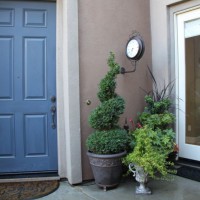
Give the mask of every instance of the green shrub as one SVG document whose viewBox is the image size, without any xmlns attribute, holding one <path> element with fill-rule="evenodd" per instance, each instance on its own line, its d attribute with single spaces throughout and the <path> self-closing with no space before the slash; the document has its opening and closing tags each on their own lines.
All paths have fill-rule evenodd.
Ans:
<svg viewBox="0 0 200 200">
<path fill-rule="evenodd" d="M 129 137 L 126 131 L 120 129 L 118 125 L 119 117 L 124 111 L 125 103 L 124 99 L 115 93 L 116 85 L 116 78 L 120 71 L 120 67 L 115 61 L 115 57 L 113 53 L 110 53 L 108 60 L 108 65 L 110 69 L 105 76 L 101 81 L 99 85 L 99 90 L 97 95 L 100 101 L 100 103 L 91 113 L 88 120 L 92 128 L 97 130 L 89 136 L 86 143 L 88 150 L 94 153 L 99 154 L 106 154 L 119 153 L 125 150 L 128 145 Z"/>
<path fill-rule="evenodd" d="M 143 111 L 138 117 L 138 119 L 141 127 L 132 132 L 134 145 L 133 151 L 129 153 L 124 160 L 125 164 L 133 163 L 143 168 L 146 173 L 153 178 L 160 177 L 166 177 L 170 173 L 176 172 L 170 167 L 173 166 L 173 162 L 169 161 L 169 155 L 174 151 L 174 147 L 175 133 L 170 127 L 174 122 L 175 118 L 174 114 L 169 111 L 172 104 L 171 100 L 169 97 L 173 88 L 173 84 L 171 82 L 166 86 L 164 85 L 163 89 L 159 90 L 158 85 L 154 76 L 150 69 L 148 68 L 154 85 L 153 90 L 146 95 L 145 98 L 146 106 Z"/>
<path fill-rule="evenodd" d="M 150 114 L 160 114 L 164 112 L 170 108 L 171 104 L 172 104 L 170 99 L 168 98 L 169 97 L 165 98 L 164 97 L 158 101 L 155 101 L 152 96 L 147 95 L 146 97 L 145 95 L 145 102 L 147 103 L 147 107 L 146 108 Z"/>
<path fill-rule="evenodd" d="M 106 75 L 100 82 L 99 86 L 99 90 L 97 94 L 98 97 L 101 102 L 104 102 L 108 100 L 116 97 L 118 95 L 115 93 L 116 85 L 116 77 L 120 72 L 120 67 L 115 61 L 115 55 L 111 52 L 107 63 L 110 69 Z"/>
<path fill-rule="evenodd" d="M 171 113 L 167 111 L 165 113 L 159 114 L 152 114 L 145 112 L 144 112 L 139 116 L 139 120 L 142 125 L 147 125 L 153 128 L 154 129 L 158 128 L 163 129 L 165 129 L 169 127 L 169 125 L 170 125 L 174 122 L 175 118 L 175 116 Z"/>
<path fill-rule="evenodd" d="M 99 130 L 106 130 L 111 129 L 116 127 L 119 119 L 119 115 L 123 113 L 124 111 L 124 101 L 121 97 L 117 96 L 117 97 L 109 99 L 110 100 L 105 101 L 92 111 L 89 117 L 89 122 L 92 128 Z"/>
<path fill-rule="evenodd" d="M 100 131 L 96 131 L 88 137 L 87 142 L 86 140 L 86 145 L 91 152 L 95 152 L 97 154 L 113 154 L 117 153 L 122 152 L 127 149 L 127 145 L 130 141 L 127 132 L 123 129 L 110 129 L 112 130 Z"/>
<path fill-rule="evenodd" d="M 174 173 L 174 170 L 172 170 L 168 167 L 173 165 L 173 163 L 168 161 L 167 160 L 168 156 L 173 150 L 173 148 L 174 132 L 170 129 L 163 131 L 159 130 L 161 129 L 155 131 L 151 128 L 147 126 L 137 129 L 132 132 L 136 144 L 134 150 L 128 154 L 124 160 L 124 163 L 128 165 L 130 163 L 134 163 L 141 167 L 143 167 L 144 170 L 150 177 L 155 178 L 166 177 L 170 173 Z"/>
</svg>

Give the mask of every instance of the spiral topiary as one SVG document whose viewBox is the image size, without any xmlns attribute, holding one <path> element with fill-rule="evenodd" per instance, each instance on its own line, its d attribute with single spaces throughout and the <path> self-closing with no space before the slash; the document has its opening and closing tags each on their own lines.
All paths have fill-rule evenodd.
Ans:
<svg viewBox="0 0 200 200">
<path fill-rule="evenodd" d="M 127 132 L 123 129 L 118 126 L 119 115 L 123 114 L 125 107 L 125 103 L 124 99 L 115 93 L 116 85 L 116 78 L 120 71 L 120 67 L 115 61 L 115 55 L 111 52 L 107 62 L 110 69 L 105 76 L 101 81 L 99 85 L 99 90 L 97 94 L 98 98 L 99 98 L 100 102 L 99 106 L 90 113 L 89 119 L 89 123 L 92 128 L 96 129 L 96 131 L 88 137 L 86 143 L 88 150 L 94 153 L 99 154 L 107 154 L 118 153 L 124 151 L 127 145 L 129 140 Z"/>
</svg>

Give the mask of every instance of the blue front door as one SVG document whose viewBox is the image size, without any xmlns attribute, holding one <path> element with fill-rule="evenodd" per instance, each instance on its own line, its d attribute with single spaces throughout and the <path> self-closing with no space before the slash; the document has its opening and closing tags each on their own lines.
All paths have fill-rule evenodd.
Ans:
<svg viewBox="0 0 200 200">
<path fill-rule="evenodd" d="M 57 144 L 56 121 L 56 94 L 55 75 L 56 71 L 55 67 L 56 58 L 55 47 L 55 7 L 55 3 L 50 2 L 0 1 L 0 173 L 13 173 L 47 171 L 57 171 Z"/>
</svg>

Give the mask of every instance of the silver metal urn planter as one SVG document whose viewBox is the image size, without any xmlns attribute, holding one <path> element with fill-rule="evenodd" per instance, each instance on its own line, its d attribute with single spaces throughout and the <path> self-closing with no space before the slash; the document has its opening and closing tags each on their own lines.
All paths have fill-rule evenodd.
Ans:
<svg viewBox="0 0 200 200">
<path fill-rule="evenodd" d="M 87 152 L 92 170 L 94 176 L 95 182 L 98 186 L 103 188 L 105 192 L 108 188 L 112 188 L 118 186 L 121 180 L 122 174 L 122 163 L 121 159 L 126 155 L 126 151 L 124 151 L 124 152 L 116 154 L 103 155 L 91 153 L 92 152 Z"/>
<path fill-rule="evenodd" d="M 147 186 L 148 178 L 148 174 L 143 171 L 145 170 L 141 167 L 133 163 L 130 163 L 129 166 L 130 171 L 133 173 L 133 177 L 135 177 L 136 181 L 139 182 L 140 185 L 136 187 L 135 193 L 138 194 L 152 194 L 151 190 Z"/>
</svg>

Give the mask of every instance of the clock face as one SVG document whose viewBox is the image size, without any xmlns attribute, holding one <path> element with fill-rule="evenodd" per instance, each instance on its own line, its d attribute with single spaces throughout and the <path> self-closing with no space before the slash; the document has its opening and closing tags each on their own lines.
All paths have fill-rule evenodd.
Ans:
<svg viewBox="0 0 200 200">
<path fill-rule="evenodd" d="M 144 43 L 142 38 L 138 35 L 134 35 L 136 36 L 131 37 L 127 43 L 126 46 L 126 55 L 128 58 L 129 59 L 134 61 L 138 61 L 143 56 L 145 49 Z"/>
<path fill-rule="evenodd" d="M 138 41 L 135 39 L 133 39 L 129 41 L 127 45 L 126 52 L 127 56 L 132 59 L 138 54 L 140 46 L 139 45 Z"/>
</svg>

